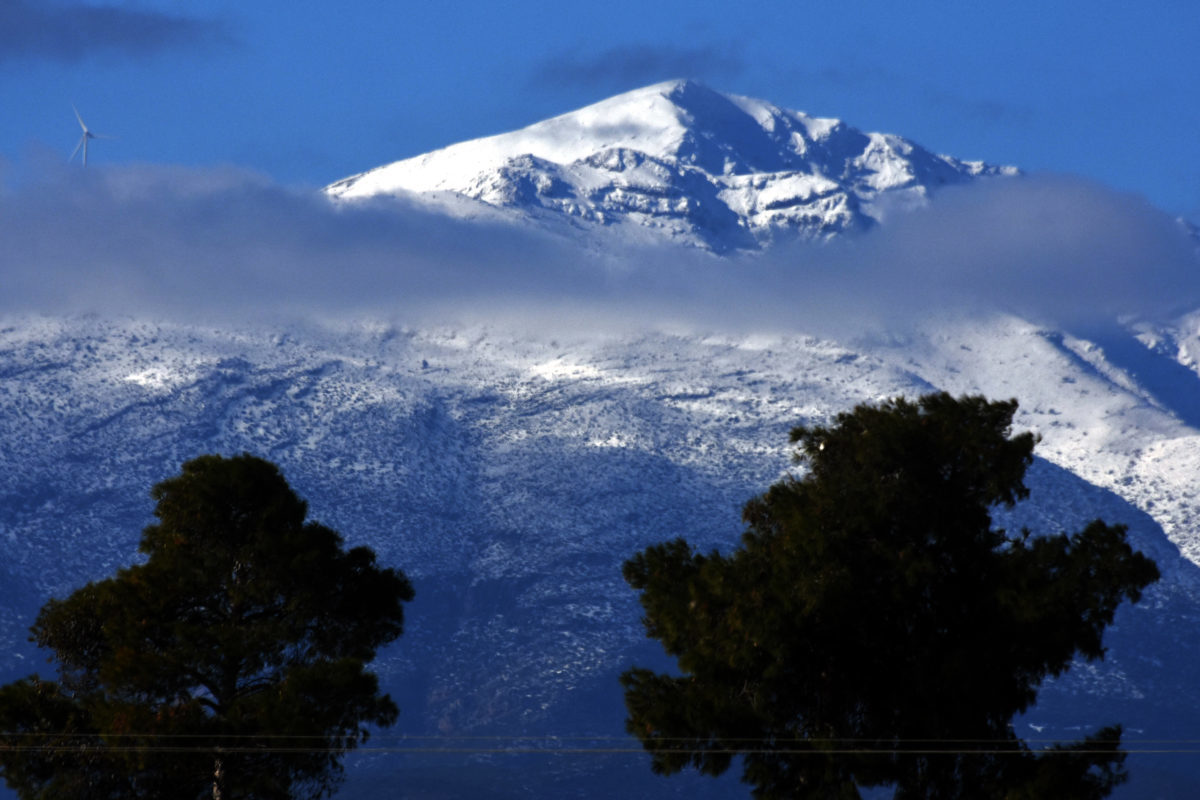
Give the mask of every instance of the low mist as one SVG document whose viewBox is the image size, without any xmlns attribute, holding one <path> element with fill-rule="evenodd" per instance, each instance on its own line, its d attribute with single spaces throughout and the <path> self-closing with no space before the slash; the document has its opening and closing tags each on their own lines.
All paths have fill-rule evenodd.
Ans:
<svg viewBox="0 0 1200 800">
<path fill-rule="evenodd" d="M 598 234 L 584 247 L 560 234 L 500 222 L 451 219 L 403 198 L 348 204 L 329 202 L 318 190 L 283 186 L 246 171 L 141 166 L 87 170 L 55 167 L 0 194 L 0 310 L 11 312 L 121 314 L 215 322 L 294 318 L 386 317 L 409 324 L 489 321 L 544 326 L 616 328 L 669 325 L 710 330 L 854 330 L 904 325 L 942 311 L 1009 312 L 1048 323 L 1080 323 L 1122 316 L 1165 317 L 1200 306 L 1200 264 L 1195 236 L 1142 199 L 1074 178 L 1051 176 L 996 179 L 944 190 L 923 210 L 897 214 L 867 234 L 826 243 L 801 243 L 725 258 L 679 246 L 611 246 Z"/>
</svg>

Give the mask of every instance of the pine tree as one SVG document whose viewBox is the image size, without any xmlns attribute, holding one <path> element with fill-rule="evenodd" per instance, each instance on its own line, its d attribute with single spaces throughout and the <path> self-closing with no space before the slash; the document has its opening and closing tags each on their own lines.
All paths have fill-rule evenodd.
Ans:
<svg viewBox="0 0 1200 800">
<path fill-rule="evenodd" d="M 307 508 L 272 463 L 247 455 L 227 459 L 210 454 L 185 463 L 181 474 L 153 487 L 158 521 L 144 529 L 140 546 L 145 561 L 43 606 L 31 631 L 58 664 L 57 681 L 33 676 L 0 688 L 0 765 L 6 781 L 25 800 L 162 797 L 279 800 L 330 795 L 340 782 L 342 755 L 368 738 L 367 725 L 391 725 L 399 712 L 366 666 L 379 647 L 402 634 L 403 602 L 413 598 L 412 586 L 401 571 L 379 567 L 368 547 L 344 548 L 340 534 L 307 518 Z"/>
<path fill-rule="evenodd" d="M 634 668 L 623 675 L 629 729 L 651 754 L 654 771 L 672 774 L 690 765 L 707 774 L 722 774 L 740 754 L 744 779 L 761 798 L 857 798 L 860 787 L 893 786 L 899 798 L 1103 797 L 1125 779 L 1119 727 L 1105 728 L 1085 741 L 1037 754 L 1014 734 L 1009 721 L 1034 702 L 1040 682 L 1067 670 L 1075 657 L 1103 658 L 1102 634 L 1122 600 L 1138 601 L 1141 590 L 1159 577 L 1154 563 L 1129 547 L 1124 527 L 1095 521 L 1073 535 L 1012 534 L 992 527 L 991 509 L 1027 498 L 1024 475 L 1033 458 L 1035 436 L 1009 432 L 1016 403 L 942 394 L 856 407 L 830 424 L 792 431 L 803 476 L 785 478 L 745 505 L 742 544 L 727 555 L 697 553 L 682 539 L 652 546 L 625 563 L 624 576 L 640 594 L 646 629 L 679 664 L 677 676 Z"/>
</svg>

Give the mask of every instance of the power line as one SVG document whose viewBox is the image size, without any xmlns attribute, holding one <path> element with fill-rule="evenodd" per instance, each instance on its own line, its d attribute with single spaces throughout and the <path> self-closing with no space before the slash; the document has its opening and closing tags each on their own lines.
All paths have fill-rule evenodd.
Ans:
<svg viewBox="0 0 1200 800">
<path fill-rule="evenodd" d="M 903 737 L 874 738 L 854 737 L 720 737 L 719 741 L 729 743 L 809 743 L 813 744 L 874 742 L 881 743 L 963 744 L 1016 743 L 1061 743 L 1061 739 L 1050 737 L 1015 739 L 992 737 L 987 738 Z M 0 739 L 22 737 L 121 739 L 212 739 L 313 740 L 327 740 L 329 736 L 320 734 L 237 733 L 153 733 L 145 732 L 123 733 L 86 733 L 15 731 L 8 732 L 0 731 Z M 518 735 L 380 734 L 370 734 L 371 740 L 428 741 L 458 741 L 635 742 L 640 741 L 630 736 L 534 734 Z M 1187 744 L 1200 745 L 1200 739 L 1184 738 L 1139 738 L 1128 740 L 1122 737 L 1122 741 L 1133 741 L 1145 744 Z M 653 742 L 696 742 L 696 737 L 654 737 Z"/>
<path fill-rule="evenodd" d="M 676 754 L 737 755 L 859 756 L 866 755 L 895 756 L 942 756 L 1047 755 L 1051 756 L 1112 755 L 1112 749 L 1047 749 L 1036 751 L 1024 751 L 1009 749 L 910 749 L 899 750 L 879 749 L 737 749 L 682 749 L 669 751 Z M 454 748 L 365 747 L 352 750 L 357 754 L 469 755 L 644 755 L 650 752 L 640 748 Z M 341 748 L 287 747 L 251 747 L 151 746 L 124 745 L 95 748 L 95 752 L 128 753 L 158 753 L 177 754 L 218 752 L 228 754 L 343 753 Z M 0 752 L 80 753 L 80 747 L 49 745 L 0 746 Z M 1199 748 L 1137 748 L 1120 750 L 1125 754 L 1156 755 L 1200 755 Z"/>
<path fill-rule="evenodd" d="M 112 752 L 171 753 L 328 753 L 449 755 L 627 755 L 652 753 L 630 737 L 580 736 L 496 736 L 394 735 L 377 737 L 388 743 L 348 748 L 302 744 L 307 740 L 325 740 L 322 736 L 297 735 L 125 734 L 114 736 L 80 733 L 63 734 L 15 732 L 0 734 L 0 739 L 11 743 L 0 744 L 0 750 L 12 752 L 77 752 L 88 750 Z M 689 753 L 712 755 L 914 756 L 963 755 L 1083 755 L 1112 754 L 1112 748 L 1094 747 L 1050 746 L 1034 749 L 1023 747 L 1024 742 L 1002 739 L 904 739 L 887 741 L 856 739 L 723 739 L 717 747 L 689 746 L 695 739 L 667 738 L 652 740 L 660 752 Z M 1121 750 L 1128 754 L 1200 754 L 1200 739 L 1139 739 Z M 1057 744 L 1053 739 L 1030 740 L 1033 743 Z M 280 740 L 301 742 L 293 745 L 279 744 Z M 204 744 L 188 744 L 189 740 L 204 740 Z M 773 746 L 804 743 L 804 747 Z M 874 741 L 877 746 L 860 746 Z M 500 742 L 513 744 L 488 746 Z"/>
<path fill-rule="evenodd" d="M 330 737 L 315 735 L 261 734 L 121 734 L 0 732 L 0 740 L 26 738 L 100 740 L 108 742 L 123 740 L 199 740 L 207 741 L 254 740 L 268 741 L 287 740 L 310 740 L 325 741 Z M 940 744 L 996 744 L 1059 743 L 1054 739 L 1023 740 L 993 739 L 838 739 L 793 738 L 785 739 L 761 738 L 722 738 L 717 740 L 727 745 L 804 744 L 820 747 L 835 744 L 875 743 L 880 748 L 890 748 L 904 744 L 921 744 L 929 746 Z M 576 737 L 542 736 L 433 736 L 371 736 L 371 741 L 420 742 L 541 742 L 547 745 L 577 742 L 622 742 L 640 745 L 639 741 L 631 737 L 582 736 Z M 662 744 L 697 742 L 696 738 L 680 737 L 655 737 L 652 742 Z M 1142 743 L 1200 744 L 1200 740 L 1167 739 L 1157 740 L 1138 740 Z"/>
</svg>

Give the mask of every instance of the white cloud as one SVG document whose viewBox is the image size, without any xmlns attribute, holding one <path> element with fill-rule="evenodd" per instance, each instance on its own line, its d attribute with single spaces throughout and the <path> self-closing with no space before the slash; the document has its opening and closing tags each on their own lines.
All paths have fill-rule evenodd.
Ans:
<svg viewBox="0 0 1200 800">
<path fill-rule="evenodd" d="M 1003 310 L 1052 320 L 1075 321 L 1122 314 L 1159 315 L 1200 305 L 1196 244 L 1176 222 L 1139 199 L 1079 180 L 1055 176 L 999 180 L 943 191 L 927 209 L 899 217 L 867 235 L 826 245 L 803 244 L 727 260 L 673 247 L 628 247 L 600 255 L 584 253 L 555 236 L 501 224 L 451 220 L 402 201 L 335 206 L 310 189 L 287 188 L 246 172 L 142 166 L 109 170 L 55 169 L 0 196 L 0 310 L 145 314 L 207 319 L 288 316 L 378 315 L 414 322 L 462 319 L 526 320 L 535 325 L 604 326 L 664 322 L 708 329 L 810 329 L 899 323 L 943 309 Z"/>
</svg>

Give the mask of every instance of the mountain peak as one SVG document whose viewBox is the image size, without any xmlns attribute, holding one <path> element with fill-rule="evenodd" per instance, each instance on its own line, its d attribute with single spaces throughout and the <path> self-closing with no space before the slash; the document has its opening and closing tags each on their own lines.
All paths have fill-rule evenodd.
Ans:
<svg viewBox="0 0 1200 800">
<path fill-rule="evenodd" d="M 458 216 L 489 210 L 554 226 L 568 221 L 570 229 L 638 228 L 717 252 L 760 248 L 782 237 L 822 238 L 875 225 L 890 208 L 918 205 L 938 186 L 1016 170 L 939 156 L 895 135 L 862 132 L 835 119 L 814 117 L 751 98 L 722 93 L 694 80 L 681 78 L 633 90 L 513 132 L 465 142 L 349 177 L 326 188 L 330 196 L 346 199 L 405 193 Z"/>
</svg>

